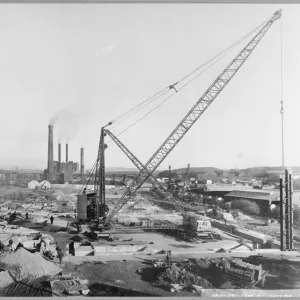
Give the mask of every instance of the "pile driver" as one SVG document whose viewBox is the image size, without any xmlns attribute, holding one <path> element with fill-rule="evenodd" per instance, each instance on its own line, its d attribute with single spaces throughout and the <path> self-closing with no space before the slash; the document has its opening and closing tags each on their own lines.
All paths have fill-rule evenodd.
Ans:
<svg viewBox="0 0 300 300">
<path fill-rule="evenodd" d="M 113 224 L 112 219 L 124 206 L 129 201 L 133 198 L 136 193 L 145 182 L 149 180 L 158 188 L 163 192 L 167 199 L 171 201 L 181 213 L 186 214 L 186 207 L 177 199 L 171 194 L 154 178 L 153 173 L 166 158 L 195 123 L 232 79 L 237 72 L 245 62 L 275 21 L 281 17 L 281 10 L 277 11 L 264 23 L 259 31 L 237 55 L 219 75 L 181 121 L 158 149 L 151 157 L 146 164 L 142 164 L 137 158 L 107 127 L 113 124 L 111 122 L 101 128 L 101 132 L 97 158 L 95 165 L 94 188 L 94 192 L 90 197 L 94 200 L 90 201 L 94 212 L 94 217 L 98 222 L 98 226 L 111 227 Z M 105 201 L 105 150 L 107 146 L 104 142 L 105 136 L 109 136 L 113 140 L 140 171 L 125 191 L 116 206 L 110 211 Z M 177 86 L 176 93 L 180 90 L 180 82 L 177 82 L 170 86 L 170 90 Z"/>
</svg>

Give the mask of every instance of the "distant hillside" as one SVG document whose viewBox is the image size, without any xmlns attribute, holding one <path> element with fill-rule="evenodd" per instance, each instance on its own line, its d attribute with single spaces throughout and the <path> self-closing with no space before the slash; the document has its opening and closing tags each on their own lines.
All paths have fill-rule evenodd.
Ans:
<svg viewBox="0 0 300 300">
<path fill-rule="evenodd" d="M 190 172 L 193 173 L 208 173 L 210 174 L 217 170 L 221 170 L 220 169 L 212 167 L 190 167 Z M 185 168 L 175 169 L 171 171 L 178 173 L 176 174 L 181 174 L 186 172 L 187 171 L 187 167 Z"/>
<path fill-rule="evenodd" d="M 121 173 L 125 174 L 126 172 L 126 174 L 131 173 L 138 173 L 138 169 L 136 168 L 130 168 L 114 167 L 106 167 L 105 170 L 106 172 L 111 173 Z"/>
<path fill-rule="evenodd" d="M 132 168 L 114 167 L 106 167 L 105 171 L 107 175 L 112 176 L 110 175 L 115 174 L 121 176 L 125 174 L 130 175 L 138 174 L 139 172 L 140 171 L 136 168 Z M 156 175 L 158 171 L 156 171 L 152 174 Z"/>
</svg>

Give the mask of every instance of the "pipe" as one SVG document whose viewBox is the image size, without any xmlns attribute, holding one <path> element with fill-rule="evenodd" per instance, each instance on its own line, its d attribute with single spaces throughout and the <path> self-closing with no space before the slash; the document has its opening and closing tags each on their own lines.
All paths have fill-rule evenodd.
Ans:
<svg viewBox="0 0 300 300">
<path fill-rule="evenodd" d="M 49 125 L 48 128 L 49 129 L 48 134 L 48 180 L 51 184 L 53 180 L 53 126 L 51 125 Z"/>
<path fill-rule="evenodd" d="M 58 147 L 58 173 L 60 173 L 61 165 L 61 145 L 59 142 Z"/>
<path fill-rule="evenodd" d="M 289 249 L 292 250 L 293 250 L 293 210 L 292 191 L 292 177 L 290 173 L 289 176 L 289 200 L 290 215 L 289 219 L 290 223 L 289 226 L 290 234 L 290 242 Z"/>
<path fill-rule="evenodd" d="M 285 173 L 285 223 L 286 241 L 286 250 L 289 250 L 290 248 L 290 231 L 289 226 L 290 228 L 290 217 L 289 198 L 289 192 L 288 175 L 288 171 L 286 168 Z"/>
<path fill-rule="evenodd" d="M 66 143 L 66 165 L 67 167 L 68 159 L 68 143 Z"/>
<path fill-rule="evenodd" d="M 284 179 L 280 178 L 280 247 L 281 251 L 283 251 L 285 250 L 284 243 L 284 217 L 283 194 L 283 180 Z"/>
<path fill-rule="evenodd" d="M 80 172 L 82 176 L 84 173 L 84 148 L 81 148 L 80 164 Z"/>
</svg>

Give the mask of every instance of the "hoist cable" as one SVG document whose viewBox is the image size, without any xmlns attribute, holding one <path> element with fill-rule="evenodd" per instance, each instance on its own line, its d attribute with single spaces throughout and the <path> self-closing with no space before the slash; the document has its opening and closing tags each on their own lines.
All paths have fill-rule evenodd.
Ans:
<svg viewBox="0 0 300 300">
<path fill-rule="evenodd" d="M 177 88 L 177 92 L 181 90 L 194 80 L 204 73 L 206 70 L 210 68 L 214 65 L 232 50 L 248 37 L 254 32 L 256 31 L 266 23 L 266 21 L 260 25 L 253 30 L 242 38 L 220 53 L 224 53 L 222 55 L 218 55 L 208 61 L 210 61 L 214 61 L 212 63 L 198 74 L 183 85 L 181 87 Z M 159 104 L 156 106 L 143 116 L 118 134 L 115 136 L 117 137 L 124 133 L 142 120 L 159 107 L 173 96 L 173 95 L 177 93 L 175 92 L 169 96 Z M 184 77 L 185 79 L 193 73 L 192 71 L 189 75 Z M 200 68 L 194 70 L 194 72 L 200 69 Z M 217 57 L 219 58 L 215 60 L 216 61 L 213 60 Z M 178 82 L 182 81 L 182 79 L 179 81 Z M 206 65 L 207 63 L 203 64 Z M 107 141 L 110 142 L 111 140 Z"/>
<path fill-rule="evenodd" d="M 113 121 L 112 123 L 117 123 L 112 128 L 112 129 L 118 126 L 127 119 L 128 119 L 135 114 L 144 108 L 152 102 L 156 100 L 160 97 L 161 97 L 181 82 L 183 81 L 195 73 L 208 64 L 215 60 L 219 61 L 218 57 L 224 57 L 224 53 L 227 53 L 226 54 L 234 48 L 244 40 L 250 35 L 261 27 L 265 25 L 267 21 L 264 21 L 263 23 L 258 26 L 250 32 L 236 42 L 231 45 L 200 66 L 195 69 L 191 72 L 183 77 L 174 84 L 167 87 L 163 89 L 159 92 L 147 99 L 142 102 L 126 112 L 122 114 Z M 202 71 L 201 73 L 184 85 L 184 86 L 191 82 L 192 81 L 200 75 L 204 73 Z M 205 71 L 209 68 L 207 68 L 203 71 Z"/>
</svg>

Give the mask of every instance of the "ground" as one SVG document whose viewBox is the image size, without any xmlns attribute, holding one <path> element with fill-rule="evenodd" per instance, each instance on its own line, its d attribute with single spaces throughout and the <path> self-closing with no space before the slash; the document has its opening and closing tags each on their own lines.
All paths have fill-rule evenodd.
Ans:
<svg viewBox="0 0 300 300">
<path fill-rule="evenodd" d="M 66 227 L 69 221 L 73 220 L 72 207 L 76 200 L 76 192 L 70 190 L 55 190 L 54 195 L 59 201 L 64 200 L 69 201 L 69 205 L 59 208 L 72 217 L 66 217 L 62 212 L 56 213 L 46 210 L 36 209 L 31 212 L 29 222 L 21 218 L 17 223 L 21 226 L 32 227 L 36 221 L 49 220 L 50 215 L 55 215 L 54 225 L 43 226 L 35 229 L 44 234 L 50 234 L 55 239 L 57 246 L 65 253 L 61 265 L 64 272 L 70 272 L 81 280 L 89 280 L 89 289 L 93 295 L 108 295 L 108 288 L 118 287 L 125 296 L 199 296 L 196 292 L 188 291 L 171 293 L 170 284 L 166 282 L 162 285 L 155 284 L 159 275 L 165 269 L 153 267 L 153 261 L 165 260 L 166 256 L 165 252 L 158 254 L 158 252 L 172 250 L 172 262 L 180 262 L 184 260 L 204 258 L 216 259 L 227 255 L 244 258 L 249 256 L 249 250 L 243 246 L 231 253 L 214 253 L 221 248 L 228 250 L 238 245 L 237 238 L 229 235 L 214 227 L 214 231 L 220 235 L 222 239 L 217 241 L 200 242 L 188 242 L 182 240 L 169 231 L 146 232 L 126 234 L 113 234 L 114 238 L 120 241 L 131 238 L 135 241 L 143 241 L 147 247 L 141 252 L 131 254 L 121 253 L 96 256 L 69 256 L 68 251 L 68 245 L 70 238 L 77 234 L 76 230 L 72 233 L 59 229 Z M 182 224 L 182 216 L 164 201 L 151 202 L 146 201 L 127 212 L 123 212 L 118 215 L 119 222 L 130 221 L 139 222 L 144 220 L 167 221 L 177 224 Z M 294 279 L 291 287 L 295 287 L 300 280 L 298 268 L 284 268 L 284 274 L 272 269 L 272 264 L 264 266 L 272 271 L 268 276 L 268 287 L 273 288 L 278 288 L 279 282 L 287 284 L 288 279 Z M 275 236 L 279 230 L 279 225 L 262 226 L 267 219 L 257 216 L 252 216 L 246 220 L 235 219 L 240 226 Z M 14 295 L 13 291 L 28 283 L 24 282 L 10 289 L 5 295 L 10 296 Z M 82 225 L 83 230 L 79 235 L 86 240 L 90 239 L 83 234 L 89 230 L 88 226 Z M 201 206 L 197 207 L 200 211 L 205 208 Z M 295 233 L 299 232 L 299 228 L 295 227 Z M 35 204 L 44 202 L 35 200 Z M 44 296 L 43 292 L 39 293 L 31 291 Z M 114 193 L 106 191 L 108 195 Z M 61 291 L 55 290 L 59 295 Z M 109 206 L 114 205 L 109 201 Z M 258 253 L 252 252 L 253 256 Z M 226 287 L 225 282 L 222 288 Z M 41 283 L 36 283 L 39 287 Z"/>
<path fill-rule="evenodd" d="M 22 188 L 13 186 L 0 186 L 0 197 L 5 195 L 8 194 L 18 192 L 22 190 Z"/>
</svg>

